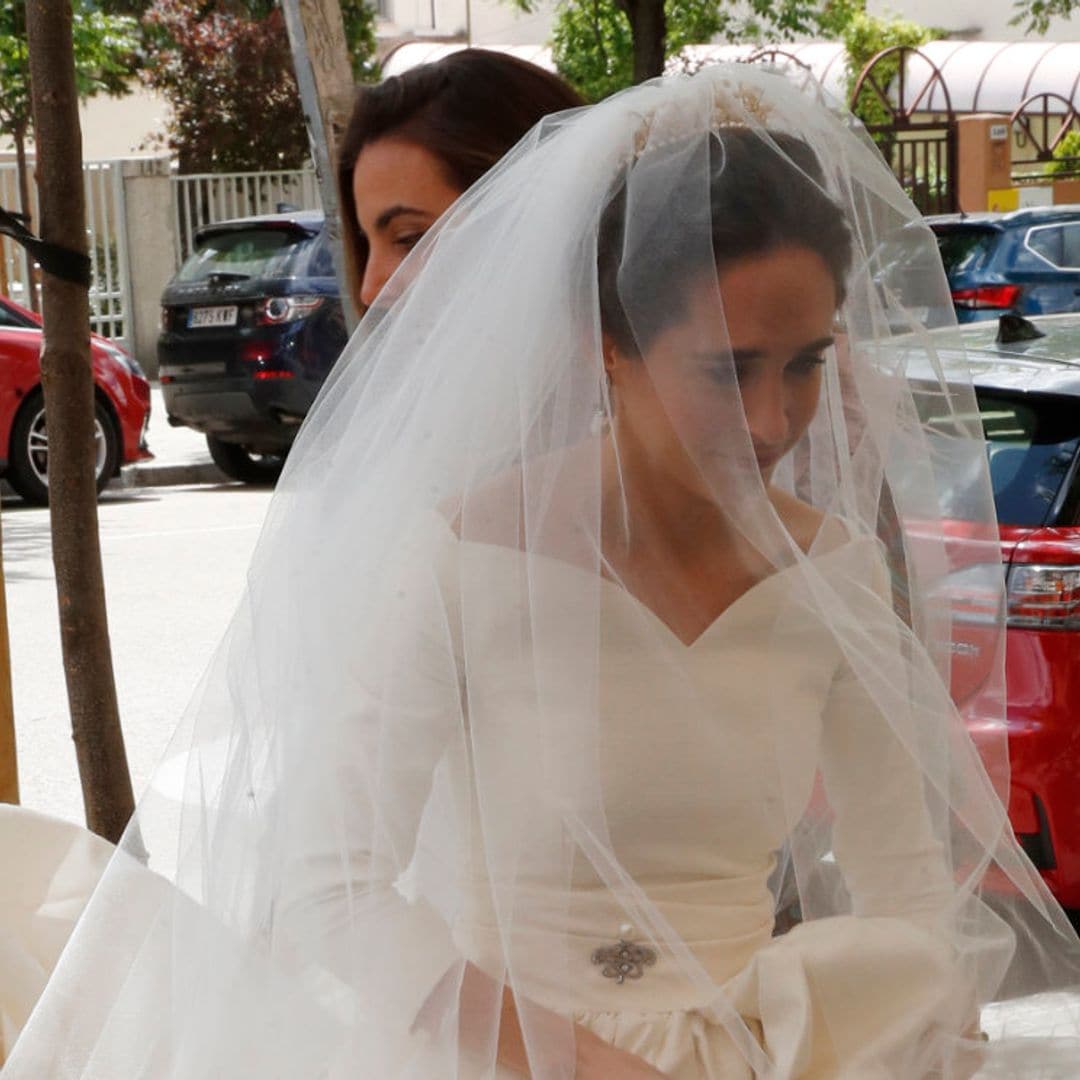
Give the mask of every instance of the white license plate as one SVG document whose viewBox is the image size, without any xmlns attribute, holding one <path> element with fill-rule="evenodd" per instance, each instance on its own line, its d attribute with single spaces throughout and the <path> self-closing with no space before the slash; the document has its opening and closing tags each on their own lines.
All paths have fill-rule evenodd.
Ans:
<svg viewBox="0 0 1080 1080">
<path fill-rule="evenodd" d="M 238 312 L 238 306 L 215 306 L 194 308 L 190 310 L 188 318 L 188 328 L 235 326 L 237 322 Z"/>
</svg>

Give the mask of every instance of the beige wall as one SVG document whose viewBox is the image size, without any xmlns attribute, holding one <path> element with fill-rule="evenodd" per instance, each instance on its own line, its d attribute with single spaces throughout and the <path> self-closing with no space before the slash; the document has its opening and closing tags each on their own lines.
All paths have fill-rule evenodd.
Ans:
<svg viewBox="0 0 1080 1080">
<path fill-rule="evenodd" d="M 83 159 L 89 161 L 121 158 L 158 151 L 163 147 L 148 145 L 154 136 L 163 134 L 169 108 L 164 99 L 141 87 L 137 87 L 125 98 L 94 97 L 80 106 L 80 117 L 83 139 Z M 14 149 L 9 139 L 0 136 L 0 153 L 6 154 Z"/>
</svg>

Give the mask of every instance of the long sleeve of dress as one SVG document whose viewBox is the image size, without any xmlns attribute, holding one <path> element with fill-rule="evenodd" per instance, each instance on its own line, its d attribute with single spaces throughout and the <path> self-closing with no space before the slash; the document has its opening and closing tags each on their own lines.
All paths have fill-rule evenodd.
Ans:
<svg viewBox="0 0 1080 1080">
<path fill-rule="evenodd" d="M 873 583 L 866 588 L 867 620 L 877 641 L 860 658 L 859 668 L 846 658 L 834 678 L 823 719 L 822 772 L 834 816 L 832 848 L 851 896 L 855 915 L 892 915 L 932 923 L 946 908 L 954 892 L 943 845 L 933 826 L 927 798 L 926 775 L 912 748 L 919 744 L 918 707 L 904 678 L 910 670 L 907 664 L 897 662 L 894 675 L 886 662 L 891 650 L 899 649 L 902 630 L 891 614 L 887 576 L 883 565 L 875 568 Z M 948 709 L 947 693 L 941 687 L 942 707 Z"/>
<path fill-rule="evenodd" d="M 293 952 L 311 958 L 359 995 L 362 1007 L 389 1022 L 411 1023 L 428 993 L 457 958 L 446 919 L 425 899 L 410 900 L 405 882 L 415 855 L 421 820 L 439 819 L 445 810 L 433 781 L 439 764 L 446 759 L 460 721 L 461 693 L 438 566 L 412 559 L 406 576 L 385 588 L 387 610 L 377 640 L 368 640 L 338 681 L 327 715 L 314 717 L 305 738 L 304 765 L 285 797 L 295 813 L 287 823 L 288 853 L 274 919 L 275 934 L 283 934 Z"/>
</svg>

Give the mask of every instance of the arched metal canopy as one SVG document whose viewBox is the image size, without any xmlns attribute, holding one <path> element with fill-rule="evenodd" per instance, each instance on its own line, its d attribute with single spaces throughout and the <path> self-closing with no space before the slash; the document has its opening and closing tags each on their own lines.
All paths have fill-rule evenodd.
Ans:
<svg viewBox="0 0 1080 1080">
<path fill-rule="evenodd" d="M 909 94 L 917 95 L 934 74 L 927 61 L 939 70 L 955 115 L 977 112 L 1013 113 L 1021 103 L 1037 94 L 1057 95 L 1048 101 L 1051 112 L 1068 113 L 1068 102 L 1077 101 L 1080 90 L 1080 42 L 991 42 L 935 41 L 920 47 L 919 54 L 909 56 L 905 86 Z M 786 58 L 810 69 L 828 93 L 841 101 L 848 101 L 847 60 L 843 45 L 831 42 L 804 42 L 762 46 L 746 45 L 699 45 L 688 47 L 686 58 L 694 68 L 704 63 L 747 60 L 763 52 L 775 51 L 775 62 L 782 67 Z M 466 46 L 456 44 L 411 42 L 394 49 L 384 65 L 384 75 L 393 75 L 417 64 L 434 60 Z M 511 54 L 554 70 L 550 49 L 542 46 L 482 46 Z M 946 92 L 938 81 L 918 104 L 918 112 L 947 112 Z M 913 101 L 897 102 L 903 112 L 909 111 Z M 677 61 L 669 64 L 672 70 L 682 69 Z"/>
</svg>

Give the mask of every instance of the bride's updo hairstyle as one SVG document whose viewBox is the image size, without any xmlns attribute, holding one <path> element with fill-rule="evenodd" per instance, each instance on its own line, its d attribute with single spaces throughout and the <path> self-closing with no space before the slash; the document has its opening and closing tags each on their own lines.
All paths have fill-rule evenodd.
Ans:
<svg viewBox="0 0 1080 1080">
<path fill-rule="evenodd" d="M 700 141 L 638 158 L 624 171 L 601 217 L 598 232 L 598 268 L 601 326 L 627 355 L 639 355 L 656 335 L 685 316 L 685 298 L 691 284 L 705 272 L 720 273 L 732 262 L 787 247 L 802 247 L 819 254 L 833 277 L 838 307 L 843 303 L 852 256 L 852 236 L 843 212 L 826 191 L 823 172 L 813 151 L 803 140 L 786 133 L 727 127 L 709 140 L 709 198 L 704 200 L 697 191 L 704 169 L 696 167 Z M 639 214 L 635 228 L 634 251 L 627 250 L 626 220 L 635 214 L 632 202 L 636 176 L 654 166 L 671 170 L 672 157 L 686 157 L 676 185 L 669 193 L 668 212 L 643 225 Z M 711 235 L 712 262 L 707 264 L 701 235 Z M 632 326 L 622 298 L 632 297 L 635 316 Z M 703 220 L 702 210 L 708 207 L 709 221 Z"/>
</svg>

